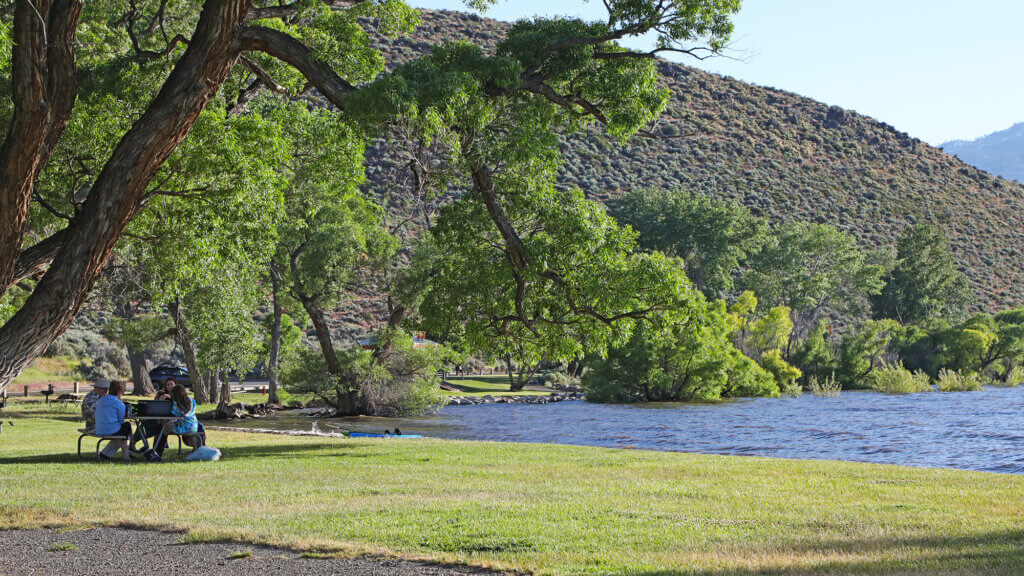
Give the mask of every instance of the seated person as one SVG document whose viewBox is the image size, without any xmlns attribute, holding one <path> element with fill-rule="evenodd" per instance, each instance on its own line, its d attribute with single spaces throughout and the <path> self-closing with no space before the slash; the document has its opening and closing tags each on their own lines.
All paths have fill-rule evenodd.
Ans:
<svg viewBox="0 0 1024 576">
<path fill-rule="evenodd" d="M 115 442 L 109 442 L 99 454 L 98 459 L 102 462 L 111 461 L 119 449 L 122 451 L 123 457 L 126 461 L 132 460 L 129 452 L 128 441 L 132 434 L 131 425 L 125 421 L 126 407 L 121 398 L 125 390 L 125 382 L 118 380 L 109 383 L 108 393 L 97 401 L 95 411 L 95 434 L 103 436 L 124 436 L 125 439 Z"/>
<path fill-rule="evenodd" d="M 143 420 L 136 428 L 135 433 L 132 439 L 132 448 L 134 451 L 136 443 L 143 442 L 146 446 L 146 439 L 156 436 L 157 432 L 161 430 L 163 423 L 158 421 L 148 420 Z M 171 400 L 171 396 L 170 392 L 177 387 L 176 382 L 172 379 L 168 379 L 161 388 L 157 390 L 154 396 L 154 400 Z"/>
<path fill-rule="evenodd" d="M 81 414 L 86 423 L 84 428 L 91 431 L 95 426 L 95 411 L 96 405 L 99 399 L 107 394 L 110 384 L 109 380 L 103 379 L 99 379 L 94 383 L 93 388 L 83 399 L 81 406 Z"/>
<path fill-rule="evenodd" d="M 196 434 L 200 428 L 196 414 L 196 402 L 188 396 L 188 390 L 182 386 L 175 386 L 171 391 L 171 397 L 173 402 L 172 413 L 178 419 L 165 424 L 164 434 L 156 448 L 157 453 L 162 456 L 167 444 L 167 434 Z M 182 441 L 194 451 L 202 445 L 202 440 L 193 436 L 184 437 Z"/>
</svg>

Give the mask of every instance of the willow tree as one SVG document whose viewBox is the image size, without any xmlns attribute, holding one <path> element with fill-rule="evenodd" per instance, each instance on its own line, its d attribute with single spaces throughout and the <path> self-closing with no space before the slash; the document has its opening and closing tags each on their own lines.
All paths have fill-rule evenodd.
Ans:
<svg viewBox="0 0 1024 576">
<path fill-rule="evenodd" d="M 10 49 L 0 66 L 10 76 L 2 114 L 8 131 L 0 155 L 0 299 L 17 302 L 17 310 L 0 328 L 0 391 L 70 325 L 123 232 L 154 195 L 173 194 L 186 199 L 202 190 L 166 190 L 163 180 L 176 169 L 168 160 L 208 109 L 228 115 L 242 113 L 255 94 L 267 90 L 300 95 L 312 89 L 335 106 L 344 109 L 346 97 L 385 68 L 383 59 L 373 47 L 362 19 L 371 19 L 384 34 L 412 28 L 417 13 L 398 0 L 298 0 L 289 4 L 266 0 L 147 1 L 15 0 L 13 10 L 3 10 L 1 39 Z M 619 104 L 611 115 L 586 96 L 599 88 L 584 75 L 566 74 L 579 57 L 611 67 L 650 58 L 663 51 L 695 51 L 688 43 L 708 37 L 710 49 L 718 49 L 732 28 L 727 17 L 738 8 L 738 0 L 605 0 L 610 13 L 606 23 L 587 24 L 572 20 L 552 20 L 548 29 L 522 36 L 514 73 L 482 88 L 494 96 L 532 93 L 560 106 L 570 116 L 588 115 L 614 126 L 621 123 L 618 115 L 648 114 L 651 107 L 626 85 L 600 87 L 601 96 Z M 627 53 L 611 44 L 617 39 L 654 31 L 657 46 L 647 53 Z M 487 197 L 494 165 L 470 168 L 489 211 L 497 205 Z M 524 262 L 515 238 L 498 214 L 495 218 L 513 257 Z M 81 138 L 68 138 L 76 127 Z"/>
</svg>

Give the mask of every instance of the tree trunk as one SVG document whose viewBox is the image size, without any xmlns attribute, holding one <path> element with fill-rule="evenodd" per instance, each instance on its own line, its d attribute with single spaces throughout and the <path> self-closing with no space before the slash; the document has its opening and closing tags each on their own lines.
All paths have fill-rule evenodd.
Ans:
<svg viewBox="0 0 1024 576">
<path fill-rule="evenodd" d="M 96 179 L 81 208 L 68 225 L 66 239 L 29 299 L 5 325 L 0 328 L 0 393 L 72 323 L 123 230 L 139 208 L 151 180 L 190 129 L 230 73 L 242 48 L 238 35 L 252 0 L 209 0 L 205 2 L 194 33 L 186 49 L 150 106 L 119 142 Z M 21 94 L 19 76 L 11 71 L 17 99 L 45 109 L 46 103 L 37 98 L 40 69 L 39 42 L 50 44 L 46 56 L 51 67 L 44 86 L 54 91 L 74 89 L 74 30 L 82 3 L 56 0 L 54 6 L 66 6 L 66 11 L 52 15 L 47 23 L 57 31 L 49 36 L 30 21 L 39 20 L 38 8 L 47 2 L 18 2 L 16 7 L 13 69 L 29 73 L 30 94 Z M 0 222 L 0 286 L 5 286 L 13 271 L 18 250 L 31 187 L 24 184 L 33 181 L 45 158 L 36 134 L 18 134 L 24 114 L 16 113 L 0 155 L 0 201 L 3 217 Z M 27 163 L 10 155 L 21 156 L 24 145 L 32 156 Z M 62 128 L 51 123 L 46 124 L 47 138 Z M 70 79 L 60 72 L 69 69 Z"/>
<path fill-rule="evenodd" d="M 270 274 L 272 289 L 273 311 L 273 318 L 268 365 L 267 369 L 268 373 L 269 403 L 278 403 L 278 377 L 282 320 L 283 310 L 280 304 L 281 272 L 273 262 L 270 265 Z"/>
<path fill-rule="evenodd" d="M 152 396 L 155 392 L 155 388 L 149 376 L 147 364 L 144 351 L 136 350 L 128 347 L 128 355 L 131 367 L 133 390 L 133 395 Z"/>
<path fill-rule="evenodd" d="M 231 382 L 229 374 L 223 372 L 220 376 L 220 404 L 231 404 L 232 402 Z"/>
<path fill-rule="evenodd" d="M 310 298 L 300 295 L 300 299 L 313 324 L 329 373 L 337 378 L 338 382 L 337 393 L 338 402 L 335 408 L 339 414 L 344 416 L 357 415 L 361 414 L 361 409 L 358 392 L 343 372 L 333 345 L 333 340 L 322 311 L 318 305 Z"/>
<path fill-rule="evenodd" d="M 206 371 L 207 392 L 209 397 L 209 402 L 218 405 L 222 404 L 221 391 L 221 380 L 219 371 Z"/>
<path fill-rule="evenodd" d="M 198 367 L 196 352 L 192 342 L 191 336 L 186 324 L 180 302 L 176 300 L 168 305 L 168 310 L 175 324 L 175 337 L 178 344 L 182 349 L 191 382 L 191 386 L 197 404 L 204 404 L 210 401 L 205 379 Z"/>
</svg>

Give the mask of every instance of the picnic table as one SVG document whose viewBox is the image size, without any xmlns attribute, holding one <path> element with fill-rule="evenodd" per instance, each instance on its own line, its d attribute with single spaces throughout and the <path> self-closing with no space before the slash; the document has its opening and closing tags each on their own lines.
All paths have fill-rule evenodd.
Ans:
<svg viewBox="0 0 1024 576">
<path fill-rule="evenodd" d="M 72 403 L 77 404 L 81 404 L 86 394 L 80 393 L 61 393 L 54 401 L 66 405 Z"/>
</svg>

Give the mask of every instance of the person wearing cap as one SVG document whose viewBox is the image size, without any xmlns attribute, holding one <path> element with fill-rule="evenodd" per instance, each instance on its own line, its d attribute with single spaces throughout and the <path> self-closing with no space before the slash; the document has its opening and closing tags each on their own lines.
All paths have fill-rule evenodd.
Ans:
<svg viewBox="0 0 1024 576">
<path fill-rule="evenodd" d="M 99 399 L 107 394 L 110 384 L 109 380 L 105 379 L 99 379 L 94 383 L 93 388 L 83 399 L 81 406 L 81 411 L 82 417 L 86 424 L 85 429 L 92 431 L 95 427 L 95 415 L 96 405 Z"/>
</svg>

